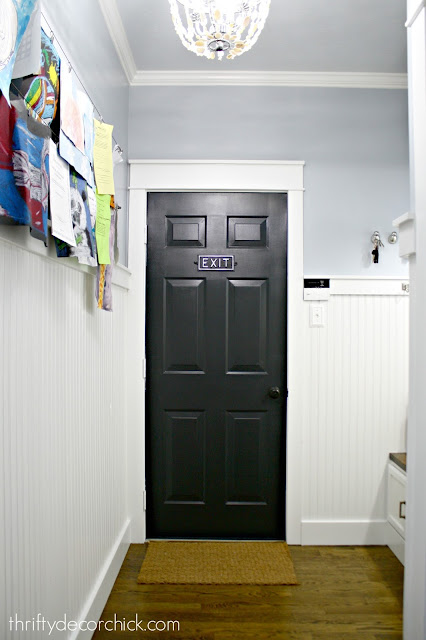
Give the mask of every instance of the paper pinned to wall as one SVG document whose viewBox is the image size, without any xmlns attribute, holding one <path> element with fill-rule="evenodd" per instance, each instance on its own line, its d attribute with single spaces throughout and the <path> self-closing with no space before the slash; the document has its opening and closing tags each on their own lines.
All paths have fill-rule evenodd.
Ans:
<svg viewBox="0 0 426 640">
<path fill-rule="evenodd" d="M 69 253 L 70 257 L 77 257 L 79 263 L 91 266 L 97 266 L 97 259 L 95 250 L 96 244 L 92 232 L 92 227 L 87 183 L 76 171 L 70 170 L 70 190 L 71 212 L 74 234 L 76 242 L 76 246 L 70 248 Z"/>
<path fill-rule="evenodd" d="M 30 225 L 33 235 L 38 238 L 47 241 L 47 204 L 48 182 L 48 138 L 51 131 L 46 127 L 29 118 L 24 104 L 18 104 L 18 108 L 8 106 L 5 96 L 0 95 L 0 120 L 3 124 L 0 128 L 0 224 L 17 224 Z"/>
<path fill-rule="evenodd" d="M 50 140 L 50 207 L 52 226 L 52 235 L 64 241 L 71 246 L 76 246 L 76 242 L 72 224 L 70 200 L 70 189 L 69 166 L 58 154 L 55 144 Z"/>
<path fill-rule="evenodd" d="M 18 49 L 13 69 L 12 78 L 21 78 L 25 76 L 38 74 L 40 67 L 41 24 L 41 11 L 40 0 L 37 0 L 37 2 Z"/>
<path fill-rule="evenodd" d="M 13 157 L 14 153 L 13 146 L 13 135 L 17 121 L 18 115 L 15 109 L 9 107 L 4 96 L 0 95 L 0 120 L 3 124 L 0 128 L 0 224 L 29 224 L 30 220 L 30 212 L 15 183 Z"/>
<path fill-rule="evenodd" d="M 0 223 L 5 224 L 21 224 L 30 226 L 31 235 L 47 243 L 48 191 L 48 156 L 50 133 L 50 129 L 32 119 L 29 115 L 23 101 L 13 101 L 12 106 L 8 105 L 5 96 L 0 95 L 0 121 L 2 125 L 0 129 Z"/>
<path fill-rule="evenodd" d="M 61 127 L 59 137 L 59 148 L 61 156 L 82 176 L 91 187 L 95 186 L 92 166 L 93 162 L 94 129 L 93 120 L 93 104 L 87 95 L 76 87 L 72 70 L 64 69 L 62 64 L 61 79 Z"/>
<path fill-rule="evenodd" d="M 23 100 L 12 101 L 12 105 L 19 114 L 13 134 L 13 167 L 15 183 L 30 212 L 30 231 L 31 235 L 43 241 L 47 245 L 48 227 L 47 229 L 48 213 L 49 168 L 49 142 L 51 138 L 51 130 L 30 116 Z"/>
<path fill-rule="evenodd" d="M 102 195 L 106 194 L 111 195 L 115 194 L 114 186 L 113 171 L 112 146 L 112 136 L 113 126 L 94 119 L 95 131 L 94 156 L 94 167 L 96 184 L 98 193 Z"/>
<path fill-rule="evenodd" d="M 112 276 L 114 260 L 113 258 L 115 239 L 116 217 L 117 213 L 115 208 L 111 208 L 111 220 L 109 238 L 109 245 L 111 257 L 111 264 L 102 264 L 98 266 L 96 293 L 98 308 L 107 311 L 112 311 Z"/>
<path fill-rule="evenodd" d="M 91 165 L 93 166 L 94 136 L 95 136 L 94 129 L 94 110 L 93 103 L 84 91 L 77 91 L 77 99 L 81 112 L 83 120 L 84 138 L 84 149 L 86 157 L 88 158 Z"/>
<path fill-rule="evenodd" d="M 96 223 L 97 207 L 96 194 L 94 190 L 89 185 L 87 189 L 89 211 L 90 213 L 91 224 L 92 232 L 92 236 L 94 247 L 94 256 L 97 257 L 96 232 Z"/>
<path fill-rule="evenodd" d="M 83 118 L 78 98 L 78 93 L 75 84 L 73 71 L 69 68 L 64 68 L 63 64 L 61 74 L 60 96 L 61 100 L 61 130 L 73 143 L 80 152 L 84 154 L 85 150 L 84 145 L 84 127 Z"/>
<path fill-rule="evenodd" d="M 42 29 L 41 32 L 41 50 L 38 51 L 39 61 L 39 69 L 36 75 L 31 75 L 14 81 L 13 85 L 24 98 L 27 104 L 36 115 L 47 125 L 51 125 L 57 114 L 59 94 L 60 62 L 60 58 L 56 49 L 51 40 Z"/>
<path fill-rule="evenodd" d="M 99 264 L 110 264 L 111 260 L 110 258 L 109 243 L 110 230 L 111 222 L 110 195 L 106 194 L 99 194 L 97 191 L 96 196 L 97 205 L 96 222 L 96 239 Z"/>
<path fill-rule="evenodd" d="M 59 137 L 59 148 L 60 154 L 69 164 L 75 168 L 78 173 L 82 176 L 91 187 L 94 187 L 94 177 L 90 162 L 86 155 L 80 152 L 74 145 L 61 130 Z"/>
<path fill-rule="evenodd" d="M 2 4 L 0 15 L 0 89 L 9 105 L 9 89 L 18 48 L 21 42 L 33 12 L 37 4 L 37 0 L 1 0 Z"/>
</svg>

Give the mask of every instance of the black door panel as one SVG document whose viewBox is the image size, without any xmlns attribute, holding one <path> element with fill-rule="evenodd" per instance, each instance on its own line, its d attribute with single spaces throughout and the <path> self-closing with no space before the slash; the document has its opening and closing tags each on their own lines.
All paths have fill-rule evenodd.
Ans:
<svg viewBox="0 0 426 640">
<path fill-rule="evenodd" d="M 148 471 L 147 532 L 149 537 L 193 538 L 284 538 L 285 486 L 286 312 L 286 254 L 287 200 L 285 194 L 209 193 L 151 193 L 148 200 L 147 333 L 147 467 Z M 274 397 L 270 387 L 278 387 L 281 395 Z"/>
</svg>

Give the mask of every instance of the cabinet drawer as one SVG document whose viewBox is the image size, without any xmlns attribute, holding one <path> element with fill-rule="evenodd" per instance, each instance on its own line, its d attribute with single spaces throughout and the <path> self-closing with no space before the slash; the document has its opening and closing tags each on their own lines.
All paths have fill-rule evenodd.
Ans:
<svg viewBox="0 0 426 640">
<path fill-rule="evenodd" d="M 388 521 L 401 536 L 405 537 L 405 516 L 406 506 L 405 502 L 406 498 L 406 474 L 400 470 L 391 461 L 388 465 L 388 484 L 387 507 Z"/>
</svg>

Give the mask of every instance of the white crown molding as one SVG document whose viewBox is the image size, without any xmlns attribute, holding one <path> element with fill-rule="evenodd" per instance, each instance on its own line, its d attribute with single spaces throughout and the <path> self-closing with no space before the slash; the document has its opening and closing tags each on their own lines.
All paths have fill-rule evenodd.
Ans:
<svg viewBox="0 0 426 640">
<path fill-rule="evenodd" d="M 129 84 L 132 84 L 137 71 L 136 65 L 134 59 L 127 37 L 115 0 L 98 0 L 104 18 L 115 48 L 126 76 Z"/>
<path fill-rule="evenodd" d="M 407 74 L 401 73 L 326 72 L 270 71 L 215 71 L 211 70 L 195 71 L 151 70 L 138 70 L 129 43 L 117 5 L 115 0 L 98 0 L 103 15 L 112 40 L 126 75 L 128 81 L 131 86 L 266 86 L 299 87 L 360 88 L 387 89 L 407 89 Z"/>
<path fill-rule="evenodd" d="M 421 1 L 415 10 L 412 14 L 407 20 L 405 24 L 406 28 L 411 28 L 423 9 L 426 7 L 426 0 L 421 0 Z"/>
<path fill-rule="evenodd" d="M 131 86 L 216 86 L 220 85 L 243 86 L 267 86 L 300 87 L 358 88 L 389 89 L 407 89 L 407 74 L 401 73 L 315 72 L 269 71 L 163 71 L 138 70 L 131 81 Z"/>
</svg>

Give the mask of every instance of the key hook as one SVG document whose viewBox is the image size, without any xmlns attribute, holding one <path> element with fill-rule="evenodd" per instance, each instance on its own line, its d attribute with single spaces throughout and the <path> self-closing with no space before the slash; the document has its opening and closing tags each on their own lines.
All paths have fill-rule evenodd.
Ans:
<svg viewBox="0 0 426 640">
<path fill-rule="evenodd" d="M 383 247 L 384 246 L 381 240 L 380 233 L 377 231 L 375 231 L 371 237 L 371 241 L 375 247 L 379 246 Z"/>
</svg>

